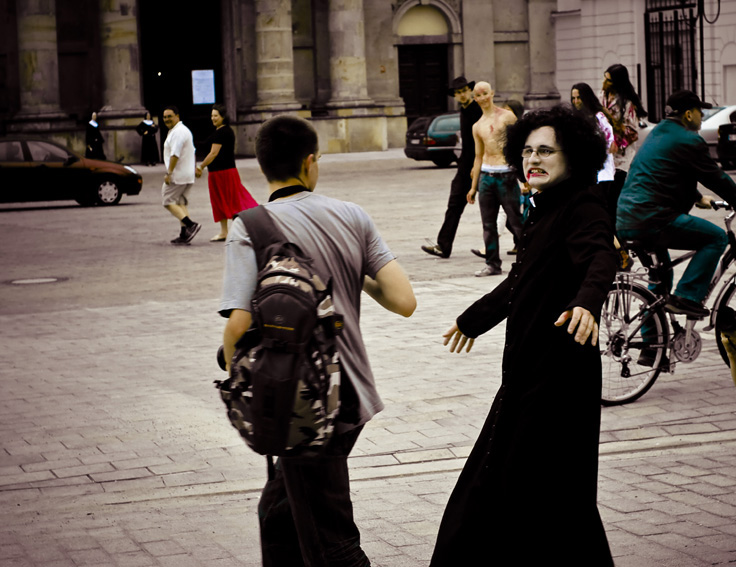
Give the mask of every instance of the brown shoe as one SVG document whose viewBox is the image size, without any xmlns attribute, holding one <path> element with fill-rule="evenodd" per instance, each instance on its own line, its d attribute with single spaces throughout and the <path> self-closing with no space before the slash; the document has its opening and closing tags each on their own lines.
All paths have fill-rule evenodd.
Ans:
<svg viewBox="0 0 736 567">
<path fill-rule="evenodd" d="M 449 256 L 443 252 L 438 245 L 427 246 L 429 245 L 422 245 L 421 248 L 426 253 L 442 258 L 448 258 Z"/>
</svg>

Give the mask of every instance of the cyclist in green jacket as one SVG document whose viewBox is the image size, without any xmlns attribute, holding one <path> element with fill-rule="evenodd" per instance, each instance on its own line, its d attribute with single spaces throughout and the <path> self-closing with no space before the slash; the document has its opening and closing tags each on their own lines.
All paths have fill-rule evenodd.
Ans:
<svg viewBox="0 0 736 567">
<path fill-rule="evenodd" d="M 728 242 L 725 231 L 704 219 L 688 214 L 693 205 L 703 209 L 711 208 L 713 197 L 701 194 L 696 187 L 700 183 L 730 203 L 736 205 L 736 184 L 709 155 L 707 144 L 698 133 L 702 120 L 702 109 L 712 108 L 711 104 L 701 101 L 693 91 L 681 90 L 671 95 L 667 101 L 666 118 L 657 125 L 640 147 L 633 161 L 618 201 L 616 228 L 619 238 L 640 240 L 649 248 L 655 250 L 661 259 L 669 261 L 667 248 L 696 251 L 665 308 L 669 311 L 699 318 L 707 316 L 709 312 L 703 305 L 710 281 Z M 672 271 L 668 281 L 663 282 L 668 292 L 673 288 Z M 657 294 L 665 291 L 655 286 L 650 286 Z"/>
</svg>

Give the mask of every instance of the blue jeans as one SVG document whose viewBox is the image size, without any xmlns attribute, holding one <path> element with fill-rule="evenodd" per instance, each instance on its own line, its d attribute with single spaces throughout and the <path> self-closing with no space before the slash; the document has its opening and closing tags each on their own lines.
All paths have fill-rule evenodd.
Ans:
<svg viewBox="0 0 736 567">
<path fill-rule="evenodd" d="M 318 457 L 286 457 L 276 460 L 276 475 L 265 486 L 258 506 L 263 562 L 264 567 L 367 567 L 371 565 L 360 545 L 360 534 L 354 522 L 349 485 L 347 459 L 362 429 L 361 425 L 345 433 L 334 435 L 326 449 L 325 455 Z"/>
<path fill-rule="evenodd" d="M 499 208 L 503 208 L 507 216 L 507 224 L 514 237 L 515 242 L 521 237 L 522 225 L 520 207 L 520 190 L 514 174 L 508 173 L 490 174 L 482 171 L 478 185 L 478 199 L 483 229 L 483 235 L 485 246 L 486 264 L 495 269 L 501 269 L 501 260 L 499 252 L 499 238 L 497 226 L 497 220 Z"/>
<path fill-rule="evenodd" d="M 661 261 L 669 261 L 670 257 L 667 249 L 686 250 L 696 250 L 695 254 L 690 261 L 676 288 L 675 295 L 702 304 L 707 294 L 711 279 L 718 265 L 719 260 L 728 244 L 728 238 L 724 230 L 710 222 L 691 215 L 681 214 L 660 230 L 618 230 L 619 238 L 642 240 L 646 246 L 653 249 Z M 659 285 L 649 285 L 650 289 L 656 293 L 671 292 L 673 285 L 673 274 L 671 269 L 667 278 Z"/>
</svg>

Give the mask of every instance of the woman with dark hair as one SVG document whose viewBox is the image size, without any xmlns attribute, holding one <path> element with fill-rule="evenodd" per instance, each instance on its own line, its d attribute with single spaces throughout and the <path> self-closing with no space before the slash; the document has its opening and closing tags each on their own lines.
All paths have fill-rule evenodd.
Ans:
<svg viewBox="0 0 736 567">
<path fill-rule="evenodd" d="M 613 158 L 610 152 L 614 140 L 613 129 L 611 125 L 611 120 L 610 113 L 604 108 L 596 97 L 591 87 L 586 83 L 577 83 L 572 86 L 571 93 L 571 103 L 575 109 L 582 113 L 589 118 L 596 121 L 599 129 L 603 134 L 606 140 L 608 153 L 603 167 L 598 173 L 597 180 L 599 184 L 613 181 L 615 170 Z M 613 213 L 615 214 L 615 205 Z"/>
<path fill-rule="evenodd" d="M 257 206 L 257 202 L 242 184 L 235 163 L 234 155 L 235 141 L 235 135 L 229 124 L 229 119 L 225 106 L 221 104 L 214 104 L 211 113 L 211 121 L 215 127 L 215 131 L 208 140 L 211 144 L 211 150 L 200 165 L 196 166 L 196 176 L 201 178 L 204 168 L 208 167 L 208 183 L 213 216 L 216 223 L 220 222 L 220 232 L 209 240 L 213 242 L 225 241 L 228 233 L 228 220 L 243 210 Z"/>
<path fill-rule="evenodd" d="M 627 68 L 621 64 L 613 64 L 605 70 L 600 102 L 611 116 L 615 142 L 614 155 L 614 160 L 616 168 L 624 171 L 628 170 L 636 150 L 635 144 L 638 139 L 638 120 L 647 116 L 639 97 L 630 81 Z"/>
<path fill-rule="evenodd" d="M 597 181 L 597 189 L 607 208 L 613 226 L 615 226 L 617 203 L 623 185 L 615 181 L 616 170 L 612 153 L 616 150 L 611 116 L 596 97 L 591 87 L 586 83 L 576 83 L 571 90 L 571 103 L 575 109 L 592 119 L 596 120 L 598 127 L 606 138 L 608 154 L 603 168 L 598 172 Z M 614 244 L 620 257 L 619 268 L 625 270 L 629 270 L 633 262 L 625 249 L 621 248 L 618 240 L 614 236 Z M 621 174 L 620 180 L 625 178 L 625 174 Z"/>
<path fill-rule="evenodd" d="M 597 319 L 617 268 L 610 221 L 601 201 L 589 190 L 606 158 L 606 141 L 592 122 L 566 105 L 528 113 L 508 129 L 504 153 L 506 160 L 533 189 L 532 206 L 521 237 L 518 257 L 507 279 L 461 314 L 443 337 L 451 352 L 470 351 L 476 338 L 506 319 L 506 344 L 503 355 L 501 387 L 444 512 L 431 565 L 437 567 L 477 564 L 479 556 L 495 566 L 559 564 L 569 566 L 609 567 L 614 564 L 597 507 L 597 478 L 600 419 L 601 371 Z"/>
</svg>

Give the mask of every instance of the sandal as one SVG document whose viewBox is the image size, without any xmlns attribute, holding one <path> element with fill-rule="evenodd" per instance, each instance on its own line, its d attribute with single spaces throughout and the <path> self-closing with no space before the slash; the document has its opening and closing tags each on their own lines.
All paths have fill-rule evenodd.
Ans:
<svg viewBox="0 0 736 567">
<path fill-rule="evenodd" d="M 226 236 L 216 235 L 210 239 L 210 242 L 218 242 L 225 241 L 227 237 Z"/>
</svg>

